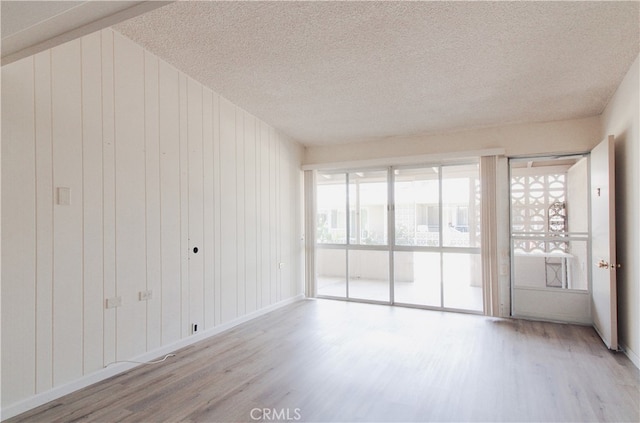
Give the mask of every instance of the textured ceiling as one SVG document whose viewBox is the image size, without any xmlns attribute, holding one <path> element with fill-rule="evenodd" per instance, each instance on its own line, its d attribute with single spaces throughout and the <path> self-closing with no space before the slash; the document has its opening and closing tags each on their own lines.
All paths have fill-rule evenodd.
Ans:
<svg viewBox="0 0 640 423">
<path fill-rule="evenodd" d="M 447 131 L 511 123 L 548 121 L 599 115 L 640 50 L 638 2 L 201 2 L 176 2 L 117 25 L 115 29 L 258 117 L 307 145 L 361 141 L 396 136 Z"/>
</svg>

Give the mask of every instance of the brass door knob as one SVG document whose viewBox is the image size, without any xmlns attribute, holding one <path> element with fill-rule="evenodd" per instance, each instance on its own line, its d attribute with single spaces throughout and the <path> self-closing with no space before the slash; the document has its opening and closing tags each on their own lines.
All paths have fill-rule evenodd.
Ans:
<svg viewBox="0 0 640 423">
<path fill-rule="evenodd" d="M 604 260 L 600 260 L 597 264 L 598 268 L 609 269 L 621 268 L 623 266 L 622 265 L 618 263 L 619 264 L 612 263 L 610 264 Z"/>
</svg>

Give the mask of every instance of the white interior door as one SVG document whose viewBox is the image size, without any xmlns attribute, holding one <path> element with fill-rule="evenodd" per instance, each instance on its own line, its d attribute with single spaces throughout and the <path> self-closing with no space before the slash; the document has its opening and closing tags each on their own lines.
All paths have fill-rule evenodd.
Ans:
<svg viewBox="0 0 640 423">
<path fill-rule="evenodd" d="M 618 346 L 617 332 L 616 262 L 615 239 L 615 208 L 614 137 L 610 136 L 593 149 L 591 153 L 591 209 L 592 241 L 591 245 L 592 261 L 592 310 L 593 324 L 608 348 L 616 350 Z"/>
</svg>

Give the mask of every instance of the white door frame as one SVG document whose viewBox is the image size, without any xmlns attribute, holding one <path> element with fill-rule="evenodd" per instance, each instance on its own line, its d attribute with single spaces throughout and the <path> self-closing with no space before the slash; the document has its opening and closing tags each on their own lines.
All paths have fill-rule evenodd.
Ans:
<svg viewBox="0 0 640 423">
<path fill-rule="evenodd" d="M 532 287 L 516 286 L 516 275 L 514 243 L 513 227 L 512 216 L 512 189 L 511 184 L 512 176 L 512 161 L 522 161 L 547 159 L 551 160 L 579 156 L 589 157 L 588 153 L 578 153 L 549 156 L 544 155 L 509 158 L 509 172 L 508 176 L 509 192 L 509 239 L 511 263 L 511 280 L 510 284 L 511 298 L 511 316 L 518 318 L 553 321 L 588 325 L 592 324 L 591 307 L 591 273 L 586 271 L 588 290 L 564 289 L 541 287 Z M 590 251 L 591 240 L 590 233 L 579 233 L 562 240 L 587 242 L 587 252 Z M 548 236 L 540 238 L 533 238 L 537 241 L 552 241 L 556 239 Z M 591 258 L 588 253 L 587 263 L 591 263 Z M 529 238 L 525 235 L 521 235 L 520 239 Z M 588 195 L 586 200 L 590 202 Z"/>
</svg>

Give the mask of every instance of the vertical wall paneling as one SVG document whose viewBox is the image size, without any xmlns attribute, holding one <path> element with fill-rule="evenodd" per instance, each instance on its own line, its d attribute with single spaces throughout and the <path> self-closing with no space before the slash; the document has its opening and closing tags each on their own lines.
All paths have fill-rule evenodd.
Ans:
<svg viewBox="0 0 640 423">
<path fill-rule="evenodd" d="M 280 134 L 275 130 L 273 131 L 274 143 L 273 147 L 274 167 L 274 187 L 275 185 L 274 208 L 275 212 L 274 217 L 275 234 L 274 238 L 275 252 L 274 256 L 276 265 L 275 267 L 276 287 L 276 296 L 274 302 L 280 301 L 282 292 L 282 275 L 284 271 L 284 262 L 281 253 L 281 235 L 283 234 L 281 230 L 280 223 L 281 216 L 283 212 L 281 205 L 280 167 L 281 163 L 281 157 L 279 156 L 281 149 L 281 141 Z"/>
<path fill-rule="evenodd" d="M 262 308 L 271 304 L 271 274 L 270 265 L 271 261 L 270 252 L 270 236 L 271 231 L 270 224 L 271 217 L 270 196 L 270 177 L 269 179 L 270 168 L 269 127 L 262 121 L 260 122 L 261 154 L 261 162 L 260 166 L 261 176 L 261 185 L 260 189 L 261 197 L 261 202 L 260 206 L 261 214 L 260 224 L 261 236 L 260 248 L 261 256 L 261 268 Z"/>
<path fill-rule="evenodd" d="M 276 181 L 276 217 L 275 221 L 276 227 L 276 234 L 275 241 L 277 246 L 276 251 L 276 258 L 279 263 L 276 269 L 278 282 L 277 289 L 277 295 L 276 300 L 279 301 L 283 298 L 282 291 L 283 275 L 285 272 L 286 264 L 283 256 L 282 255 L 282 238 L 285 233 L 281 225 L 281 219 L 284 214 L 284 210 L 282 202 L 281 169 L 283 160 L 282 156 L 282 139 L 277 131 L 275 131 L 275 136 L 276 144 L 274 150 L 274 158 L 276 165 L 275 173 Z"/>
<path fill-rule="evenodd" d="M 270 216 L 269 221 L 269 230 L 270 254 L 269 267 L 271 274 L 271 289 L 270 304 L 276 303 L 278 296 L 278 275 L 277 238 L 277 195 L 278 191 L 277 182 L 277 162 L 276 157 L 277 142 L 274 129 L 270 127 L 268 128 L 269 136 L 269 186 L 271 189 L 269 199 Z"/>
<path fill-rule="evenodd" d="M 294 296 L 305 291 L 297 288 L 304 284 L 304 278 L 302 274 L 296 274 L 296 263 L 304 263 L 303 244 L 303 223 L 296 213 L 297 208 L 303 209 L 303 204 L 302 200 L 303 196 L 299 195 L 303 186 L 302 179 L 303 172 L 296 166 L 297 158 L 293 143 L 289 141 L 288 146 L 289 158 L 286 171 L 287 189 L 289 212 L 289 225 L 290 235 L 288 239 L 288 252 L 290 259 L 289 273 L 290 277 L 288 282 L 290 290 L 287 296 Z M 296 181 L 300 184 L 297 190 Z"/>
<path fill-rule="evenodd" d="M 237 267 L 236 208 L 237 204 L 236 179 L 236 106 L 220 96 L 220 143 L 221 197 L 225 200 L 221 202 L 221 255 L 220 259 L 221 273 L 221 322 L 227 322 L 237 316 Z"/>
<path fill-rule="evenodd" d="M 203 184 L 204 171 L 203 166 L 203 86 L 190 78 L 187 81 L 187 93 L 188 111 L 187 115 L 188 165 L 188 230 L 189 242 L 188 246 L 189 286 L 189 324 L 198 324 L 199 328 L 204 328 L 204 259 L 205 255 L 204 242 L 204 220 L 203 209 L 204 205 Z M 193 249 L 198 248 L 197 254 Z"/>
<path fill-rule="evenodd" d="M 146 350 L 146 305 L 138 300 L 139 292 L 146 289 L 146 263 L 145 162 L 144 105 L 144 57 L 142 48 L 117 35 L 114 39 L 115 130 L 116 222 L 116 274 L 117 294 L 122 300 L 122 305 L 117 308 L 117 360 L 124 360 L 142 353 Z"/>
<path fill-rule="evenodd" d="M 100 33 L 94 33 L 81 39 L 82 55 L 82 133 L 83 145 L 82 150 L 83 212 L 83 243 L 84 249 L 83 260 L 83 341 L 84 363 L 83 373 L 90 373 L 103 368 L 103 214 L 102 135 L 102 111 L 101 94 L 102 90 L 101 39 Z"/>
<path fill-rule="evenodd" d="M 295 223 L 294 216 L 290 213 L 293 199 L 290 194 L 291 185 L 289 180 L 291 159 L 290 144 L 287 139 L 283 139 L 280 151 L 281 156 L 280 177 L 280 201 L 282 212 L 280 216 L 281 239 L 280 242 L 281 256 L 286 264 L 282 274 L 282 290 L 281 292 L 282 298 L 288 298 L 291 294 L 290 289 L 292 277 L 290 278 L 293 261 L 291 254 L 291 237 Z"/>
<path fill-rule="evenodd" d="M 188 177 L 189 171 L 188 136 L 188 126 L 187 77 L 181 73 L 179 75 L 179 143 L 180 187 L 180 234 L 181 294 L 181 336 L 184 337 L 190 335 L 189 308 L 190 299 L 189 290 L 189 268 L 188 264 L 189 254 L 189 245 L 188 236 L 189 224 L 188 195 L 189 181 Z"/>
<path fill-rule="evenodd" d="M 103 30 L 101 34 L 102 44 L 102 108 L 103 112 L 102 123 L 103 149 L 103 245 L 103 296 L 105 300 L 116 296 L 116 274 L 115 205 L 115 145 L 114 100 L 113 47 L 114 33 L 110 30 Z M 104 337 L 103 341 L 104 349 L 104 365 L 116 360 L 117 329 L 116 324 L 116 308 L 106 309 L 104 302 L 101 308 L 104 310 L 103 323 Z"/>
<path fill-rule="evenodd" d="M 302 152 L 298 145 L 290 141 L 293 159 L 289 169 L 291 185 L 291 193 L 294 197 L 291 207 L 291 212 L 294 216 L 295 225 L 292 229 L 292 246 L 295 265 L 292 265 L 292 295 L 305 294 L 305 248 L 306 242 L 304 208 L 304 200 L 305 196 L 304 183 L 304 174 L 301 170 L 299 165 L 302 161 Z"/>
<path fill-rule="evenodd" d="M 294 222 L 293 217 L 290 213 L 292 203 L 290 193 L 290 182 L 288 177 L 288 173 L 290 168 L 290 156 L 289 143 L 281 138 L 279 156 L 280 164 L 278 173 L 279 177 L 279 204 L 280 212 L 278 212 L 280 233 L 279 240 L 279 253 L 280 259 L 284 264 L 284 268 L 280 271 L 281 284 L 281 298 L 288 298 L 291 294 L 290 289 L 291 277 L 290 277 L 293 261 L 290 252 L 290 248 L 292 229 Z"/>
<path fill-rule="evenodd" d="M 290 295 L 294 296 L 304 292 L 304 252 L 304 222 L 303 213 L 298 213 L 295 211 L 304 209 L 303 201 L 304 197 L 304 192 L 303 173 L 297 165 L 301 159 L 293 142 L 289 141 L 290 159 L 288 168 L 289 194 L 291 196 L 290 209 L 291 218 L 294 224 L 291 228 L 290 246 L 291 266 Z"/>
<path fill-rule="evenodd" d="M 181 239 L 180 190 L 179 109 L 179 72 L 164 62 L 159 61 L 159 133 L 160 155 L 160 194 L 161 232 L 160 236 L 161 258 L 161 290 L 155 298 L 159 299 L 161 303 L 161 312 L 162 344 L 166 345 L 181 339 L 181 324 L 180 320 L 181 312 L 181 252 L 180 243 Z"/>
<path fill-rule="evenodd" d="M 260 309 L 263 303 L 263 282 L 264 278 L 262 262 L 262 226 L 264 214 L 262 204 L 262 145 L 261 138 L 262 140 L 261 121 L 255 118 L 255 145 L 256 157 L 255 161 L 256 191 L 256 198 L 255 196 L 257 214 L 256 219 L 256 270 L 257 274 L 256 279 L 256 298 L 257 308 Z"/>
<path fill-rule="evenodd" d="M 295 255 L 299 230 L 300 148 L 266 124 L 108 28 L 2 67 L 2 262 L 2 409 L 17 410 L 38 394 L 52 395 L 48 390 L 73 383 L 115 361 L 131 359 L 190 336 L 193 322 L 203 331 L 296 295 L 300 266 Z M 107 308 L 107 300 L 120 297 L 121 305 Z M 151 290 L 151 299 L 141 300 L 140 292 Z"/>
<path fill-rule="evenodd" d="M 296 174 L 293 170 L 295 165 L 295 155 L 292 143 L 287 139 L 286 148 L 286 164 L 283 170 L 283 190 L 284 196 L 283 203 L 286 207 L 287 220 L 283 220 L 283 226 L 286 232 L 285 241 L 283 248 L 288 263 L 287 274 L 287 278 L 284 283 L 286 290 L 284 294 L 286 298 L 297 295 L 297 291 L 296 286 L 303 281 L 302 277 L 296 279 L 295 270 L 295 264 L 297 260 L 304 261 L 303 255 L 297 255 L 298 247 L 300 244 L 300 237 L 296 234 L 299 223 L 296 218 L 295 208 L 299 201 L 295 191 L 294 192 L 295 184 L 292 182 L 296 179 Z M 298 177 L 302 174 L 298 171 Z"/>
<path fill-rule="evenodd" d="M 202 156 L 203 178 L 203 248 L 204 284 L 203 297 L 204 319 L 203 324 L 205 329 L 212 328 L 215 324 L 215 288 L 214 284 L 215 254 L 214 225 L 215 221 L 214 180 L 214 148 L 213 135 L 214 131 L 213 118 L 213 92 L 205 88 L 203 92 L 203 152 Z"/>
<path fill-rule="evenodd" d="M 236 278 L 237 294 L 237 315 L 245 315 L 246 301 L 245 294 L 246 290 L 245 261 L 246 254 L 245 249 L 245 225 L 246 227 L 244 197 L 245 193 L 244 162 L 244 129 L 245 111 L 236 107 L 236 140 L 235 144 L 236 150 L 236 245 L 236 258 L 237 274 Z"/>
<path fill-rule="evenodd" d="M 2 346 L 2 404 L 10 404 L 35 393 L 36 331 L 36 201 L 34 115 L 34 63 L 33 58 L 2 66 L 2 205 Z"/>
<path fill-rule="evenodd" d="M 298 294 L 296 286 L 304 281 L 302 277 L 297 278 L 295 274 L 296 264 L 298 261 L 302 262 L 305 257 L 296 254 L 300 244 L 300 236 L 297 235 L 297 229 L 301 227 L 296 215 L 295 210 L 298 203 L 302 209 L 302 204 L 299 200 L 294 182 L 296 177 L 300 179 L 301 173 L 299 169 L 296 173 L 295 161 L 295 157 L 291 142 L 287 139 L 287 160 L 286 165 L 283 171 L 284 179 L 284 191 L 285 197 L 283 201 L 287 208 L 287 220 L 282 222 L 289 236 L 285 236 L 285 242 L 284 249 L 288 264 L 288 278 L 285 282 L 285 297 L 289 298 Z"/>
<path fill-rule="evenodd" d="M 161 275 L 162 264 L 161 237 L 160 160 L 159 131 L 159 59 L 148 52 L 144 52 L 144 71 L 145 83 L 144 87 L 145 105 L 145 144 L 146 222 L 146 290 L 151 291 L 151 299 L 146 300 L 146 350 L 152 350 L 162 346 L 161 335 L 161 303 L 162 298 Z"/>
<path fill-rule="evenodd" d="M 244 123 L 244 202 L 245 220 L 244 218 L 245 236 L 244 242 L 245 273 L 244 277 L 245 283 L 245 305 L 247 313 L 257 310 L 257 288 L 256 284 L 257 268 L 257 262 L 256 258 L 257 248 L 257 240 L 256 236 L 257 224 L 257 220 L 259 211 L 256 204 L 256 145 L 255 147 L 256 133 L 255 129 L 256 119 L 251 115 L 245 112 Z"/>
<path fill-rule="evenodd" d="M 52 129 L 53 151 L 53 177 L 54 189 L 69 188 L 70 200 L 68 205 L 55 204 L 54 209 L 54 233 L 53 332 L 53 371 L 54 385 L 59 385 L 73 380 L 83 375 L 83 257 L 83 186 L 82 163 L 83 148 L 82 143 L 81 54 L 81 40 L 76 40 L 52 49 Z"/>
<path fill-rule="evenodd" d="M 219 324 L 222 320 L 222 312 L 221 299 L 222 285 L 221 280 L 222 276 L 221 253 L 222 248 L 221 233 L 221 213 L 222 209 L 221 192 L 221 163 L 220 156 L 221 152 L 220 141 L 220 96 L 214 93 L 213 96 L 213 119 L 214 127 L 213 131 L 214 155 L 214 184 L 213 188 L 214 196 L 214 260 L 215 264 L 214 271 L 214 276 L 215 324 Z"/>
<path fill-rule="evenodd" d="M 36 148 L 35 152 L 36 192 L 36 247 L 36 276 L 36 346 L 37 350 L 36 373 L 36 392 L 43 392 L 53 387 L 52 362 L 53 330 L 52 321 L 53 271 L 53 208 L 54 202 L 51 124 L 51 52 L 45 51 L 34 56 L 35 64 L 35 136 Z"/>
</svg>

